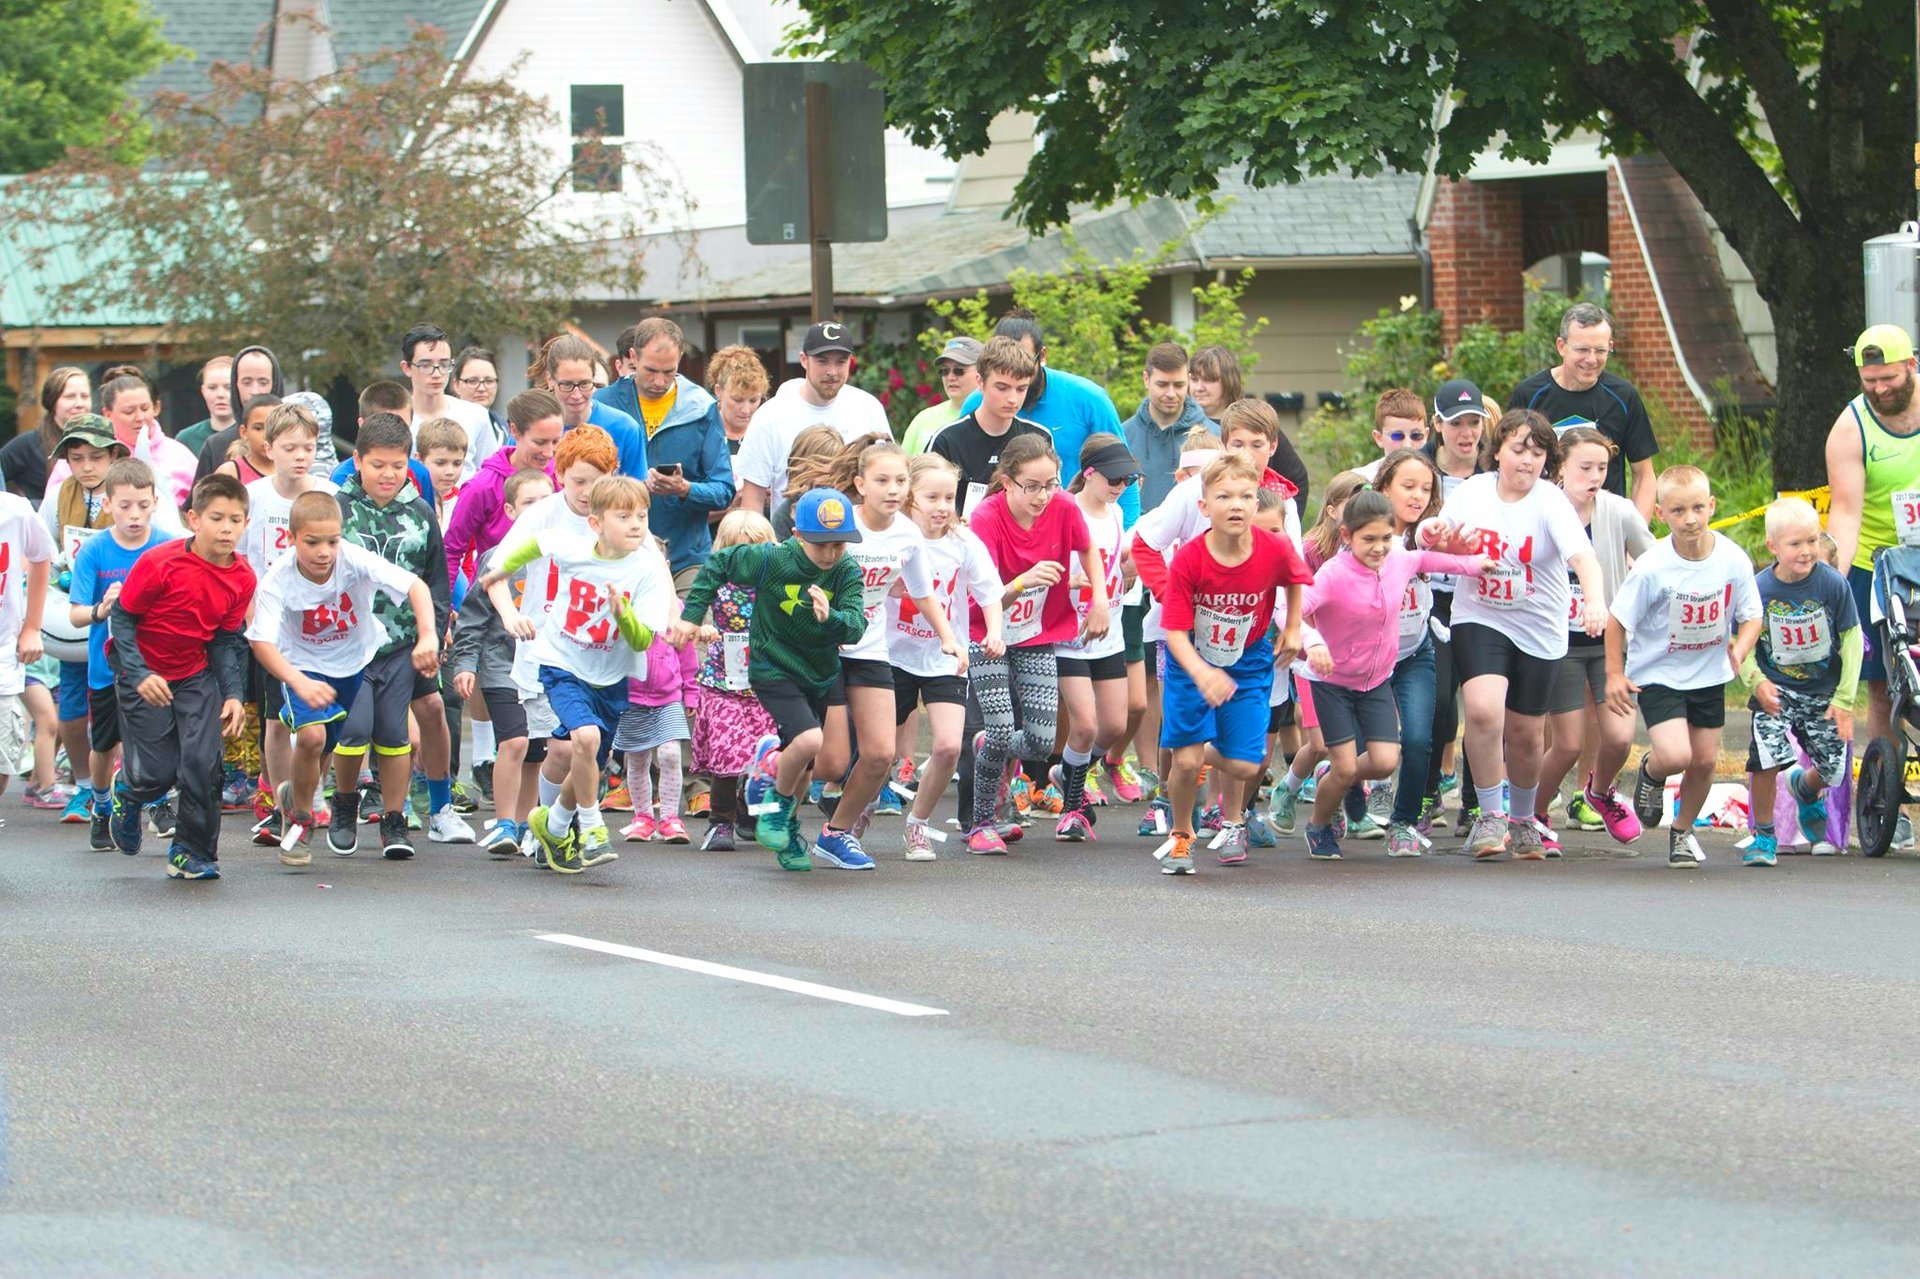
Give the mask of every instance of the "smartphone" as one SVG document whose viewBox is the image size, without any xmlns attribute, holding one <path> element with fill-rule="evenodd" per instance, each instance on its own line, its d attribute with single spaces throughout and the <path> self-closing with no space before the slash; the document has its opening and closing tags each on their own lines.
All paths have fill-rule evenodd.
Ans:
<svg viewBox="0 0 1920 1279">
<path fill-rule="evenodd" d="M 659 473 L 665 476 L 679 477 L 681 473 L 681 465 L 677 463 L 666 463 L 653 468 Z"/>
</svg>

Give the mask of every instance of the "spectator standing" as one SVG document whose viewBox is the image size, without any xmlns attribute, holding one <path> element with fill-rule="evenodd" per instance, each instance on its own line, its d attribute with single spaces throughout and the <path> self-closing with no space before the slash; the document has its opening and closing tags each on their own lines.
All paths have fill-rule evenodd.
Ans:
<svg viewBox="0 0 1920 1279">
<path fill-rule="evenodd" d="M 410 384 L 412 396 L 411 424 L 417 433 L 419 426 L 437 418 L 448 418 L 459 424 L 467 434 L 468 448 L 460 477 L 463 484 L 472 477 L 482 460 L 493 455 L 506 442 L 486 407 L 447 395 L 447 390 L 454 368 L 451 344 L 444 330 L 427 323 L 410 329 L 401 339 L 401 371 Z"/>
<path fill-rule="evenodd" d="M 257 395 L 285 396 L 284 379 L 277 358 L 271 350 L 262 346 L 246 346 L 232 358 L 230 366 L 229 417 L 236 417 L 233 410 Z M 205 478 L 228 459 L 228 452 L 239 437 L 238 421 L 230 421 L 226 426 L 213 430 L 198 449 L 195 479 Z"/>
<path fill-rule="evenodd" d="M 582 425 L 596 425 L 608 434 L 617 448 L 619 473 L 644 481 L 648 463 L 648 449 L 637 418 L 595 398 L 597 354 L 587 342 L 570 334 L 563 334 L 548 342 L 534 368 L 529 371 L 529 383 L 552 391 L 561 404 L 564 429 L 569 432 Z"/>
<path fill-rule="evenodd" d="M 740 344 L 721 348 L 708 360 L 708 386 L 719 405 L 725 443 L 730 457 L 738 454 L 754 414 L 767 398 L 769 379 L 764 364 L 752 349 Z"/>
<path fill-rule="evenodd" d="M 912 419 L 902 439 L 903 449 L 910 455 L 925 451 L 934 435 L 961 416 L 961 406 L 971 393 L 979 389 L 980 379 L 977 366 L 984 345 L 977 340 L 963 336 L 950 339 L 936 359 L 937 373 L 946 397 L 943 401 L 925 408 Z"/>
<path fill-rule="evenodd" d="M 1653 513 L 1655 472 L 1652 460 L 1659 450 L 1644 404 L 1633 385 L 1605 369 L 1613 348 L 1613 323 L 1607 311 L 1592 303 L 1578 303 L 1563 312 L 1556 346 L 1561 362 L 1522 381 L 1508 398 L 1507 408 L 1541 412 L 1558 434 L 1574 426 L 1592 426 L 1613 442 L 1618 451 L 1608 470 L 1605 491 L 1630 498 L 1646 520 Z"/>
<path fill-rule="evenodd" d="M 733 465 L 743 510 L 766 512 L 770 496 L 780 499 L 788 487 L 788 461 L 795 441 L 809 426 L 830 425 L 846 443 L 872 433 L 893 434 L 884 407 L 874 395 L 849 383 L 855 357 L 848 326 L 835 320 L 812 325 L 803 337 L 801 359 L 802 377 L 782 384 L 777 393 L 756 411 Z"/>
<path fill-rule="evenodd" d="M 1223 417 L 1227 407 L 1245 397 L 1244 380 L 1240 364 L 1234 353 L 1224 345 L 1212 344 L 1193 351 L 1189 368 L 1189 392 L 1215 426 L 1215 431 L 1224 434 Z M 1289 481 L 1295 488 L 1296 516 L 1303 515 L 1309 477 L 1308 467 L 1283 432 L 1268 463 L 1269 468 Z"/>
<path fill-rule="evenodd" d="M 86 373 L 77 367 L 63 366 L 53 370 L 43 382 L 40 393 L 42 416 L 37 431 L 17 436 L 0 449 L 0 469 L 7 491 L 26 498 L 37 507 L 43 499 L 47 487 L 50 456 L 64 433 L 68 421 L 91 410 L 91 387 Z"/>
<path fill-rule="evenodd" d="M 231 388 L 233 358 L 228 356 L 218 356 L 206 363 L 200 372 L 199 389 L 208 412 L 208 417 L 177 432 L 175 439 L 197 455 L 211 434 L 235 425 Z"/>
<path fill-rule="evenodd" d="M 455 358 L 452 380 L 448 385 L 449 393 L 457 398 L 486 409 L 500 438 L 504 441 L 507 433 L 506 420 L 494 407 L 500 383 L 497 357 L 491 349 L 468 345 Z"/>
</svg>

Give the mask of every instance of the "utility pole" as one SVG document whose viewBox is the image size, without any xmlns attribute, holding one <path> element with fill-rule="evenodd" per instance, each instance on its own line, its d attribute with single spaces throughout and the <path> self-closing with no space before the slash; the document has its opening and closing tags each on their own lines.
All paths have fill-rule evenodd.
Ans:
<svg viewBox="0 0 1920 1279">
<path fill-rule="evenodd" d="M 810 82 L 805 85 L 806 164 L 810 234 L 812 317 L 815 324 L 834 319 L 832 247 L 834 196 L 832 180 L 829 85 L 822 82 Z"/>
</svg>

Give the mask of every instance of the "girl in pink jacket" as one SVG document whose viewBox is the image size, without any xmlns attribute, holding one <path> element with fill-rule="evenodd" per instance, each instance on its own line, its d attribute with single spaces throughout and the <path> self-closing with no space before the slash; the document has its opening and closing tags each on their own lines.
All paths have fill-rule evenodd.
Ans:
<svg viewBox="0 0 1920 1279">
<path fill-rule="evenodd" d="M 1313 698 L 1330 766 L 1319 787 L 1306 831 L 1309 854 L 1321 860 L 1340 857 L 1339 838 L 1331 826 L 1347 790 L 1354 780 L 1392 777 L 1400 762 L 1398 710 L 1389 683 L 1398 659 L 1400 614 L 1410 582 L 1423 571 L 1477 576 L 1488 563 L 1486 557 L 1408 550 L 1402 542 L 1389 501 L 1378 492 L 1365 489 L 1348 500 L 1341 516 L 1341 551 L 1320 567 L 1304 595 L 1302 610 L 1314 633 L 1305 637 L 1307 661 L 1314 681 Z"/>
</svg>

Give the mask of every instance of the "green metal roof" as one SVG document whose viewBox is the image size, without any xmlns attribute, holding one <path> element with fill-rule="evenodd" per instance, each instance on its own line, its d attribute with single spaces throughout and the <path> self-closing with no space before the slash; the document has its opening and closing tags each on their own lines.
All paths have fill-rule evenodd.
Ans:
<svg viewBox="0 0 1920 1279">
<path fill-rule="evenodd" d="M 168 319 L 151 300 L 135 299 L 116 292 L 100 297 L 79 298 L 74 285 L 113 270 L 118 256 L 109 241 L 84 241 L 82 231 L 44 217 L 23 216 L 13 205 L 21 178 L 0 177 L 0 329 L 89 327 L 126 328 L 163 324 Z M 77 185 L 70 198 L 85 201 L 98 196 Z"/>
</svg>

